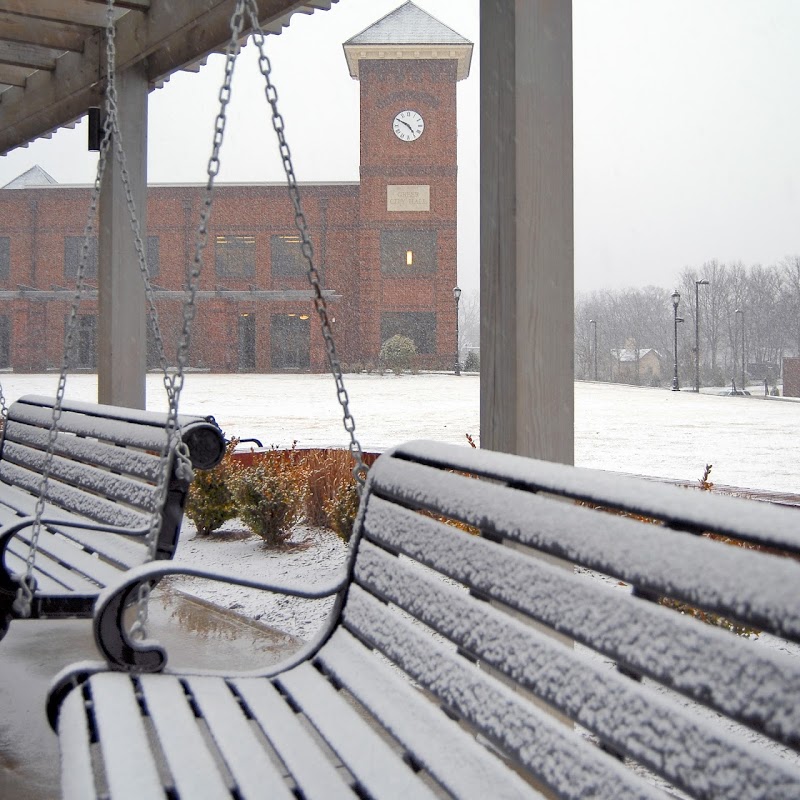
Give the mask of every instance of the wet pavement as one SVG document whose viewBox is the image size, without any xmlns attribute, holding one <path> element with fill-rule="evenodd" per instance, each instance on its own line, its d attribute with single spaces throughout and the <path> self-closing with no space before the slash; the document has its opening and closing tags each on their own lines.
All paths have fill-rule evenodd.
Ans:
<svg viewBox="0 0 800 800">
<path fill-rule="evenodd" d="M 8 800 L 55 800 L 60 797 L 58 743 L 46 719 L 45 706 L 47 692 L 53 677 L 64 667 L 76 661 L 100 659 L 93 640 L 90 620 L 14 621 L 0 645 L 0 799 Z M 167 646 L 172 668 L 189 667 L 232 670 L 250 669 L 276 662 L 296 649 L 301 642 L 292 636 L 245 619 L 164 587 L 154 594 L 150 605 L 148 634 Z"/>
</svg>

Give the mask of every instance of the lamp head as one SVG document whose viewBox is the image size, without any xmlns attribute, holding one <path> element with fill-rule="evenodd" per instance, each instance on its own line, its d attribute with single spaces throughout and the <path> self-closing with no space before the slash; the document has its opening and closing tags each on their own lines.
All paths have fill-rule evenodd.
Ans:
<svg viewBox="0 0 800 800">
<path fill-rule="evenodd" d="M 679 305 L 680 301 L 680 293 L 676 290 L 674 290 L 671 296 L 672 303 L 675 309 L 677 309 Z"/>
<path fill-rule="evenodd" d="M 706 279 L 695 280 L 696 285 L 710 285 L 710 281 Z"/>
<path fill-rule="evenodd" d="M 453 290 L 453 296 L 456 302 L 458 302 L 460 298 L 462 291 L 457 285 Z"/>
</svg>

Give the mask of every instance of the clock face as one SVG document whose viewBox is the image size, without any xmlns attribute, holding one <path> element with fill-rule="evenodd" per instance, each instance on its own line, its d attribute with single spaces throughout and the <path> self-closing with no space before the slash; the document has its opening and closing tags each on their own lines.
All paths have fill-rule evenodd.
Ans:
<svg viewBox="0 0 800 800">
<path fill-rule="evenodd" d="M 403 141 L 413 141 L 419 138 L 422 134 L 424 130 L 424 122 L 422 116 L 417 112 L 413 110 L 405 110 L 400 112 L 395 116 L 392 124 L 392 128 L 396 136 Z"/>
</svg>

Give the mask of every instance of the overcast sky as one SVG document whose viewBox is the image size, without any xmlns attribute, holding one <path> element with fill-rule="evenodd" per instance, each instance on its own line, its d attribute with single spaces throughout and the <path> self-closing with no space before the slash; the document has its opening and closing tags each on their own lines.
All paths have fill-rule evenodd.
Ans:
<svg viewBox="0 0 800 800">
<path fill-rule="evenodd" d="M 768 264 L 800 252 L 800 1 L 796 0 L 573 0 L 574 58 L 575 242 L 576 290 L 652 285 L 671 287 L 681 269 L 712 259 Z M 330 11 L 294 17 L 291 27 L 269 41 L 287 132 L 300 181 L 358 180 L 359 138 L 358 83 L 350 78 L 340 44 L 401 4 L 399 0 L 340 0 Z M 211 143 L 223 58 L 214 56 L 199 74 L 180 73 L 150 97 L 149 180 L 153 183 L 203 182 Z M 478 289 L 478 0 L 416 0 L 418 5 L 476 44 L 470 78 L 459 83 L 459 282 L 468 292 Z M 282 176 L 259 74 L 248 47 L 237 70 L 219 181 L 275 181 Z M 97 156 L 86 152 L 85 124 L 0 158 L 0 187 L 37 162 L 61 183 L 90 183 L 94 176 Z"/>
</svg>

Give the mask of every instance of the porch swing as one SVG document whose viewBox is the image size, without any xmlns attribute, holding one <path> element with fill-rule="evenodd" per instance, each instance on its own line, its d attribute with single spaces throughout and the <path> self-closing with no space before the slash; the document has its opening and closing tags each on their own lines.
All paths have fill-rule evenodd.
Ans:
<svg viewBox="0 0 800 800">
<path fill-rule="evenodd" d="M 0 387 L 0 412 L 3 422 L 0 450 L 0 639 L 14 618 L 50 619 L 91 616 L 98 593 L 121 572 L 150 560 L 170 558 L 174 555 L 193 469 L 211 469 L 225 453 L 224 436 L 212 418 L 179 415 L 178 409 L 187 358 L 199 269 L 195 268 L 185 294 L 183 321 L 175 371 L 169 369 L 162 339 L 120 132 L 116 95 L 113 3 L 109 3 L 106 48 L 108 67 L 103 134 L 67 325 L 57 390 L 54 398 L 27 395 L 8 406 Z M 161 413 L 64 400 L 66 383 L 101 184 L 109 157 L 119 161 L 138 262 L 168 401 L 168 412 Z"/>
</svg>

